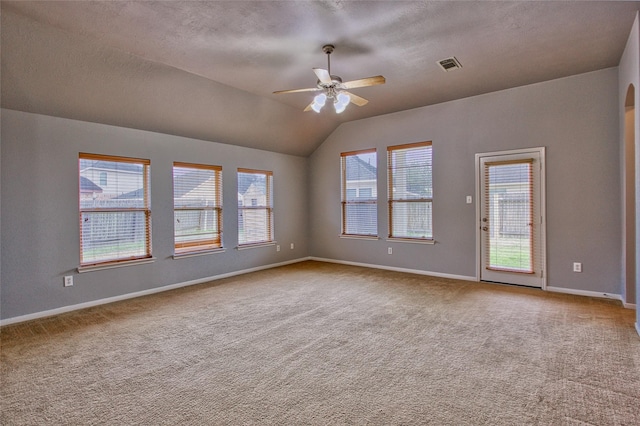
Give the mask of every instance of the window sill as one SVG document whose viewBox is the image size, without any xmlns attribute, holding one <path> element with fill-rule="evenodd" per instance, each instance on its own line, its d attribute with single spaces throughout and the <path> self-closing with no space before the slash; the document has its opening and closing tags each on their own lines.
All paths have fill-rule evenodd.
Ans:
<svg viewBox="0 0 640 426">
<path fill-rule="evenodd" d="M 436 243 L 437 242 L 433 239 L 422 239 L 400 238 L 395 238 L 389 237 L 386 241 L 393 242 L 409 243 L 416 244 L 423 244 L 432 245 Z"/>
<path fill-rule="evenodd" d="M 143 264 L 152 263 L 157 259 L 153 257 L 149 258 L 139 259 L 106 264 L 86 266 L 81 266 L 77 267 L 78 273 L 82 273 L 118 268 Z"/>
<path fill-rule="evenodd" d="M 373 236 L 355 235 L 350 235 L 340 234 L 339 237 L 345 239 L 349 239 L 368 240 L 378 240 L 381 239 L 377 236 Z"/>
<path fill-rule="evenodd" d="M 172 256 L 174 260 L 175 259 L 180 259 L 185 258 L 202 256 L 226 252 L 226 248 L 218 248 L 214 249 L 205 250 L 197 251 L 180 253 L 176 253 Z"/>
<path fill-rule="evenodd" d="M 238 250 L 243 250 L 257 248 L 270 246 L 274 246 L 278 243 L 275 241 L 270 241 L 268 242 L 239 245 L 235 248 Z"/>
</svg>

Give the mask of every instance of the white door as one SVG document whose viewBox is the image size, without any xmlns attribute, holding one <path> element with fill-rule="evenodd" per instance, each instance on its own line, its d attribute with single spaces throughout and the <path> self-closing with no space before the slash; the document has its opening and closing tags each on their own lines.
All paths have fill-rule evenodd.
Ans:
<svg viewBox="0 0 640 426">
<path fill-rule="evenodd" d="M 544 206 L 543 193 L 544 171 L 544 148 L 475 155 L 479 176 L 479 193 L 480 199 L 478 215 L 479 221 L 479 280 L 544 288 L 545 245 L 544 240 Z"/>
</svg>

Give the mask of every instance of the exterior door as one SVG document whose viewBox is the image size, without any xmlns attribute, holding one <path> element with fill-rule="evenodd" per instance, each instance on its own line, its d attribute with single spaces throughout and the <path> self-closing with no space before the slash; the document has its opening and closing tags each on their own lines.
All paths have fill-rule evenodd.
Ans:
<svg viewBox="0 0 640 426">
<path fill-rule="evenodd" d="M 478 215 L 479 219 L 479 276 L 481 281 L 487 281 L 544 288 L 544 271 L 545 261 L 543 192 L 544 172 L 544 148 L 539 148 L 532 150 L 521 150 L 509 152 L 476 155 L 479 178 L 479 191 L 480 199 Z"/>
</svg>

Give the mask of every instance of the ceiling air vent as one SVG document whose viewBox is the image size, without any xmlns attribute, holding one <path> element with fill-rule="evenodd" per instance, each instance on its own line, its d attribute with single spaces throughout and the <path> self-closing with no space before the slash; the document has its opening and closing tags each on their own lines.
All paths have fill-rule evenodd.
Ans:
<svg viewBox="0 0 640 426">
<path fill-rule="evenodd" d="M 462 68 L 462 67 L 459 61 L 454 57 L 450 57 L 442 60 L 437 61 L 437 62 L 442 69 L 446 72 L 456 69 Z"/>
</svg>

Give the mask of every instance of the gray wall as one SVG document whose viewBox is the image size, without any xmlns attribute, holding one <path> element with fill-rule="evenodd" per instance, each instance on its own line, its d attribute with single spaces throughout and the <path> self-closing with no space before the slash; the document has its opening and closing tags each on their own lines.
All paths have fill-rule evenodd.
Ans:
<svg viewBox="0 0 640 426">
<path fill-rule="evenodd" d="M 136 130 L 20 112 L 3 109 L 2 113 L 1 146 L 1 254 L 2 280 L 0 290 L 1 318 L 5 319 L 126 294 L 256 267 L 308 257 L 307 158 L 299 157 Z M 79 262 L 78 197 L 78 152 L 147 158 L 151 160 L 152 240 L 154 263 L 78 274 L 75 270 Z M 224 253 L 179 259 L 173 259 L 173 216 L 172 165 L 174 161 L 214 164 L 223 166 Z M 274 246 L 237 251 L 237 184 L 236 171 L 238 167 L 272 170 L 274 175 L 275 238 L 283 248 L 279 253 Z M 63 288 L 63 275 L 74 274 L 74 287 Z M 295 249 L 288 248 L 293 241 Z"/>
<path fill-rule="evenodd" d="M 621 294 L 622 227 L 617 68 L 600 71 L 340 125 L 309 159 L 160 134 L 2 109 L 1 182 L 1 317 L 5 319 L 250 268 L 312 256 L 470 277 L 476 274 L 474 153 L 542 146 L 547 148 L 547 209 L 548 285 L 570 289 Z M 378 193 L 386 194 L 386 146 L 428 140 L 434 141 L 434 232 L 436 245 L 339 239 L 340 225 L 339 152 L 374 147 L 378 149 Z M 151 183 L 154 263 L 79 274 L 74 271 L 78 265 L 77 152 L 89 152 L 151 159 Z M 173 160 L 223 165 L 225 253 L 174 260 L 171 256 L 173 240 L 172 183 L 171 167 Z M 270 247 L 237 251 L 236 167 L 274 170 L 275 232 L 283 251 Z M 387 235 L 386 204 L 382 195 L 378 208 L 379 236 Z M 76 285 L 64 289 L 62 276 L 73 273 Z M 584 262 L 582 274 L 570 272 L 572 261 Z M 474 204 L 465 204 L 465 195 L 474 195 Z M 394 248 L 393 256 L 386 253 L 389 246 Z"/>
<path fill-rule="evenodd" d="M 623 158 L 621 163 L 625 166 L 621 180 L 623 190 L 627 192 L 626 184 L 629 176 L 625 176 L 627 167 L 634 169 L 635 189 L 635 205 L 623 205 L 625 215 L 629 215 L 635 222 L 635 236 L 624 227 L 623 229 L 624 239 L 632 241 L 632 245 L 625 244 L 624 248 L 630 250 L 627 254 L 628 260 L 623 257 L 623 261 L 629 262 L 635 262 L 635 267 L 628 270 L 635 269 L 635 276 L 627 277 L 627 287 L 625 296 L 627 303 L 633 303 L 635 295 L 636 312 L 636 328 L 640 335 L 640 283 L 640 92 L 640 27 L 638 13 L 637 14 L 618 68 L 618 91 L 619 97 L 618 101 L 619 117 L 621 154 L 625 152 L 624 148 L 626 142 L 625 131 L 625 111 L 626 95 L 630 84 L 634 85 L 634 116 L 635 158 Z M 632 287 L 635 283 L 635 294 Z"/>
<path fill-rule="evenodd" d="M 310 165 L 311 253 L 317 257 L 471 277 L 476 276 L 475 184 L 475 153 L 544 146 L 546 150 L 547 238 L 547 285 L 569 289 L 621 294 L 621 207 L 617 69 L 613 68 L 576 76 L 343 124 L 312 154 Z M 340 152 L 369 148 L 378 148 L 378 193 L 386 194 L 386 146 L 420 141 L 433 141 L 434 163 L 434 245 L 389 242 L 384 238 L 374 241 L 340 238 Z M 384 195 L 378 205 L 378 236 L 387 236 L 387 215 Z M 583 273 L 573 273 L 571 267 L 573 261 L 583 262 Z M 465 204 L 465 195 L 474 195 L 474 204 Z M 393 255 L 387 255 L 387 247 L 393 247 Z"/>
</svg>

